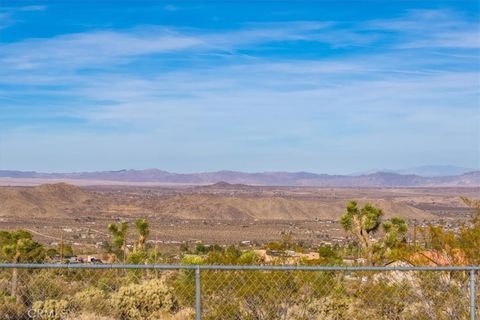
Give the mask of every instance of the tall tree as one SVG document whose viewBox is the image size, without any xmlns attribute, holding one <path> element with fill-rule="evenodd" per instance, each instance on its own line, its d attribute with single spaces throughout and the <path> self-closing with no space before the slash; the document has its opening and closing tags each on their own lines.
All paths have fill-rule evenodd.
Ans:
<svg viewBox="0 0 480 320">
<path fill-rule="evenodd" d="M 459 244 L 461 248 L 464 252 L 469 263 L 477 265 L 480 264 L 480 200 L 475 200 L 464 197 L 462 199 L 466 205 L 468 205 L 472 210 L 471 221 L 472 225 L 468 226 L 464 226 L 461 230 L 459 236 Z"/>
<path fill-rule="evenodd" d="M 406 238 L 408 230 L 407 224 L 403 218 L 394 217 L 389 220 L 383 222 L 382 226 L 385 233 L 384 240 L 383 240 L 386 247 L 391 248 L 396 247 L 400 244 L 406 242 Z"/>
<path fill-rule="evenodd" d="M 145 250 L 146 242 L 150 232 L 148 222 L 144 219 L 139 219 L 135 221 L 135 225 L 138 233 L 138 238 L 135 245 L 135 250 L 138 251 L 143 251 Z"/>
<path fill-rule="evenodd" d="M 118 224 L 112 223 L 108 225 L 108 229 L 112 235 L 112 247 L 119 258 L 121 257 L 124 263 L 126 261 L 127 253 L 127 249 L 128 227 L 128 223 L 125 221 L 123 221 Z"/>
<path fill-rule="evenodd" d="M 28 232 L 23 230 L 19 230 L 11 232 L 4 231 L 0 232 L 0 246 L 3 258 L 5 260 L 12 263 L 36 263 L 43 262 L 46 256 L 45 250 L 42 245 L 32 239 L 32 235 Z M 19 299 L 18 288 L 18 268 L 13 268 L 12 272 L 11 295 Z"/>
<path fill-rule="evenodd" d="M 472 223 L 478 227 L 480 227 L 480 200 L 476 200 L 465 197 L 461 197 L 462 201 L 468 206 L 472 209 L 472 213 L 471 218 Z"/>
<path fill-rule="evenodd" d="M 406 222 L 403 218 L 395 217 L 383 222 L 382 224 L 384 236 L 379 246 L 376 254 L 379 258 L 384 259 L 386 258 L 395 260 L 403 258 L 410 254 L 410 251 L 407 242 L 408 226 Z"/>
<path fill-rule="evenodd" d="M 381 225 L 381 219 L 383 215 L 382 209 L 375 207 L 369 203 L 365 204 L 361 209 L 358 206 L 357 202 L 352 200 L 347 205 L 346 212 L 340 217 L 340 222 L 345 231 L 349 232 L 356 237 L 366 258 L 371 264 L 373 259 L 373 243 L 370 237 L 371 234 L 376 232 Z"/>
</svg>

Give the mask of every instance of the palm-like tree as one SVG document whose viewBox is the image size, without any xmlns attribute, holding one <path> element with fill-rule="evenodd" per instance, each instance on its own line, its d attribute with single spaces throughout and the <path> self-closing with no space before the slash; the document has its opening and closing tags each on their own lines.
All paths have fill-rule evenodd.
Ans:
<svg viewBox="0 0 480 320">
<path fill-rule="evenodd" d="M 108 225 L 108 230 L 111 232 L 112 236 L 112 244 L 114 248 L 121 251 L 123 256 L 123 261 L 125 262 L 127 254 L 127 247 L 128 227 L 128 223 L 124 221 L 123 221 L 118 224 L 112 223 Z"/>
<path fill-rule="evenodd" d="M 474 225 L 480 226 L 480 200 L 475 200 L 465 197 L 461 197 L 462 201 L 469 207 L 472 209 L 471 220 Z"/>
<path fill-rule="evenodd" d="M 137 229 L 138 234 L 138 238 L 136 244 L 136 251 L 143 251 L 145 248 L 147 238 L 149 235 L 150 231 L 148 222 L 144 219 L 139 219 L 135 221 L 135 225 Z"/>
<path fill-rule="evenodd" d="M 347 210 L 341 217 L 340 222 L 345 231 L 349 232 L 354 235 L 357 239 L 368 262 L 372 262 L 373 254 L 373 244 L 369 234 L 375 233 L 381 225 L 381 218 L 383 215 L 382 209 L 375 207 L 369 203 L 365 204 L 363 208 L 359 209 L 356 201 L 350 201 L 347 205 Z"/>
<path fill-rule="evenodd" d="M 383 223 L 383 229 L 385 234 L 384 239 L 385 247 L 390 248 L 397 246 L 401 243 L 405 243 L 407 239 L 406 238 L 408 230 L 408 226 L 404 219 L 398 217 L 394 217 L 388 220 Z"/>
</svg>

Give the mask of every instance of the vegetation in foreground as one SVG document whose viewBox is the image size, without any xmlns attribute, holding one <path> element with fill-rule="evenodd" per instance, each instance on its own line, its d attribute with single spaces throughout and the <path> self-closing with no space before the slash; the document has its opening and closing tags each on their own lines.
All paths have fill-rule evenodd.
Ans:
<svg viewBox="0 0 480 320">
<path fill-rule="evenodd" d="M 391 273 L 358 272 L 354 273 L 338 272 L 223 271 L 203 270 L 201 279 L 203 319 L 362 319 L 366 318 L 385 319 L 463 319 L 468 317 L 468 274 L 464 272 L 439 272 L 424 274 L 417 272 Z M 3 319 L 136 319 L 193 319 L 195 277 L 191 270 L 174 271 L 109 269 L 105 270 L 77 270 L 61 269 L 41 270 L 5 269 L 0 271 L 0 314 Z M 406 243 L 407 224 L 397 217 L 383 222 L 381 210 L 368 204 L 360 208 L 356 202 L 349 202 L 340 223 L 356 240 L 353 244 L 343 247 L 322 247 L 318 248 L 319 258 L 314 260 L 298 260 L 299 264 L 332 265 L 342 264 L 345 255 L 358 253 L 368 265 L 384 265 L 393 261 L 415 264 L 449 264 L 453 265 L 480 264 L 480 201 L 464 199 L 473 209 L 471 222 L 456 233 L 433 226 L 419 231 L 425 240 L 421 243 Z M 137 238 L 133 246 L 127 243 L 129 226 L 126 222 L 108 225 L 112 240 L 106 249 L 115 261 L 138 264 L 169 261 L 154 248 L 147 245 L 149 230 L 148 222 L 140 218 L 135 224 Z M 59 249 L 46 249 L 26 231 L 0 232 L 1 261 L 6 262 L 25 262 L 40 263 L 57 253 L 70 253 L 72 249 L 62 243 Z M 252 250 L 242 250 L 233 246 L 225 248 L 218 246 L 207 247 L 198 245 L 195 254 L 183 254 L 181 264 L 267 264 L 264 258 Z M 267 249 L 277 251 L 302 250 L 301 244 L 294 242 L 289 234 L 285 234 L 280 242 L 268 243 Z M 288 262 L 288 258 L 281 257 L 268 263 L 276 264 Z M 382 231 L 382 236 L 374 240 L 371 234 Z"/>
</svg>

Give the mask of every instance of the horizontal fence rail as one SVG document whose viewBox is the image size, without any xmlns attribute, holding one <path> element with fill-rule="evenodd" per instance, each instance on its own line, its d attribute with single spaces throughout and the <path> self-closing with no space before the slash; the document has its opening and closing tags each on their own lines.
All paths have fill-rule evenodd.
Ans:
<svg viewBox="0 0 480 320">
<path fill-rule="evenodd" d="M 73 269 L 160 269 L 169 270 L 192 269 L 223 270 L 274 270 L 293 271 L 297 270 L 304 271 L 471 271 L 480 271 L 480 266 L 437 266 L 433 267 L 429 266 L 312 266 L 290 265 L 196 265 L 174 264 L 83 264 L 47 264 L 0 263 L 0 269 L 11 268 L 36 269 L 60 269 L 64 268 Z"/>
<path fill-rule="evenodd" d="M 0 320 L 18 319 L 59 320 L 165 319 L 170 320 L 203 319 L 261 320 L 360 319 L 479 319 L 480 281 L 480 266 L 452 266 L 430 267 L 404 266 L 322 266 L 212 265 L 155 264 L 147 265 L 115 264 L 14 264 L 2 263 L 0 267 Z"/>
</svg>

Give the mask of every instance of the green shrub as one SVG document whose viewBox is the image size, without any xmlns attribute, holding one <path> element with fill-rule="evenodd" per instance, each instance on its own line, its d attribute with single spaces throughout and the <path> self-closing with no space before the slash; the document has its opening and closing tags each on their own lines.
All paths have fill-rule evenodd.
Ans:
<svg viewBox="0 0 480 320">
<path fill-rule="evenodd" d="M 162 278 L 142 282 L 141 284 L 133 284 L 126 286 L 120 288 L 118 292 L 112 295 L 112 304 L 117 313 L 119 318 L 127 320 L 148 319 L 158 319 L 158 316 L 164 313 L 173 313 L 177 309 L 177 304 L 172 292 L 171 288 L 168 287 L 164 279 Z"/>
<path fill-rule="evenodd" d="M 23 304 L 16 301 L 15 297 L 8 296 L 6 295 L 0 294 L 0 313 L 1 319 L 9 320 L 12 319 L 20 319 L 25 310 L 25 308 Z"/>
<path fill-rule="evenodd" d="M 261 261 L 262 263 L 262 257 L 259 256 L 256 252 L 252 251 L 246 251 L 240 255 L 237 262 L 238 262 L 238 264 L 246 265 L 251 264 L 259 264 Z"/>
<path fill-rule="evenodd" d="M 313 299 L 305 297 L 296 302 L 298 303 L 288 310 L 288 319 L 303 320 L 340 320 L 355 319 L 355 313 L 350 310 L 354 302 L 350 298 L 339 296 L 330 296 L 317 299 Z"/>
<path fill-rule="evenodd" d="M 119 276 L 118 274 L 111 272 L 110 272 L 99 278 L 97 284 L 96 284 L 99 289 L 105 293 L 107 293 L 115 291 L 119 289 L 121 283 L 125 284 L 126 283 L 122 281 L 128 281 L 122 278 L 126 275 Z"/>
<path fill-rule="evenodd" d="M 85 311 L 92 312 L 99 315 L 107 315 L 111 313 L 112 309 L 111 302 L 108 296 L 101 289 L 92 287 L 84 290 L 78 293 L 74 296 L 74 300 L 76 305 L 81 311 Z"/>
<path fill-rule="evenodd" d="M 193 255 L 186 255 L 188 256 L 184 256 L 181 261 L 181 264 L 192 265 L 199 265 L 204 263 L 204 259 L 202 257 Z"/>
<path fill-rule="evenodd" d="M 118 320 L 111 316 L 101 316 L 96 313 L 87 312 L 87 313 L 74 314 L 70 315 L 66 318 L 63 320 Z"/>
<path fill-rule="evenodd" d="M 59 299 L 67 295 L 73 295 L 79 288 L 79 282 L 71 278 L 67 277 L 65 273 L 49 270 L 41 270 L 37 272 L 30 273 L 25 272 L 25 278 L 29 280 L 25 284 L 25 300 L 30 301 L 43 301 L 53 299 Z"/>
</svg>

